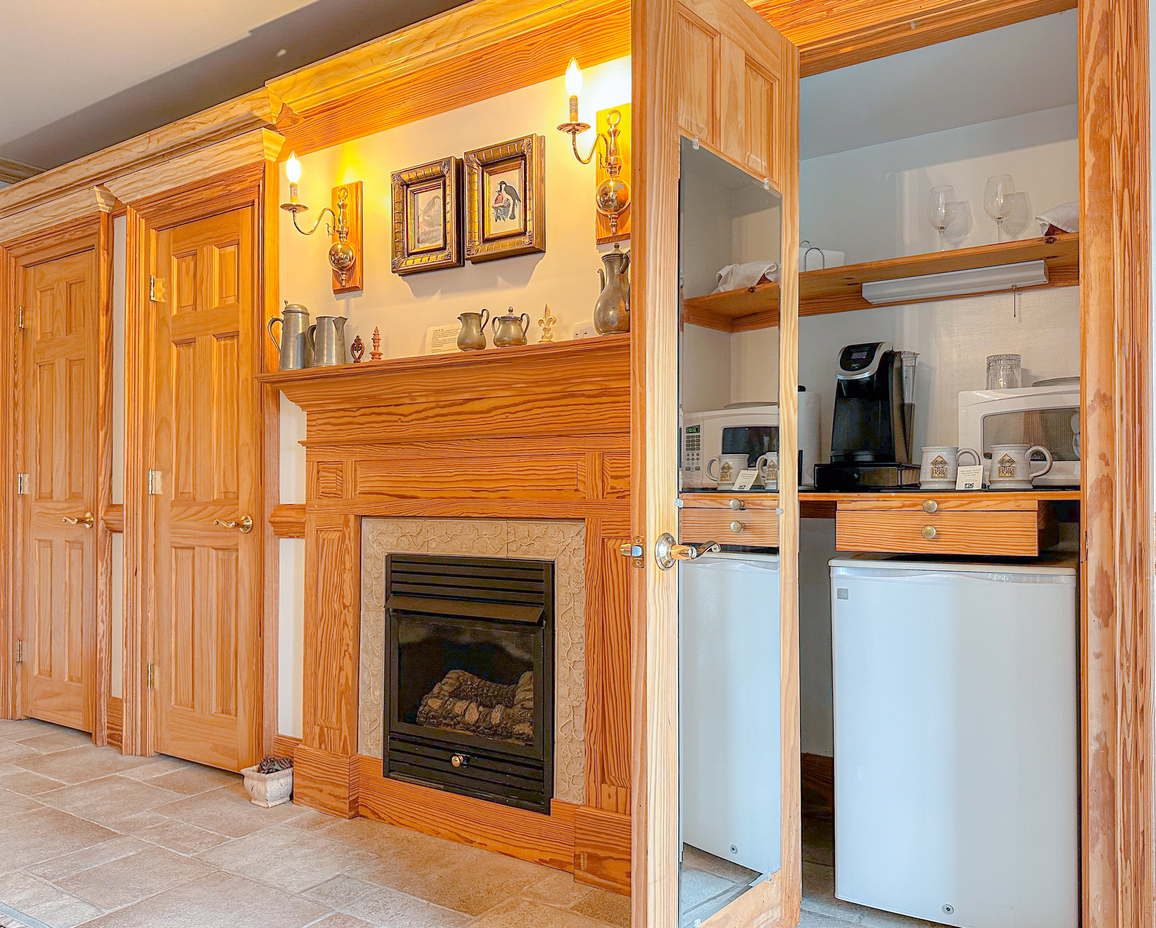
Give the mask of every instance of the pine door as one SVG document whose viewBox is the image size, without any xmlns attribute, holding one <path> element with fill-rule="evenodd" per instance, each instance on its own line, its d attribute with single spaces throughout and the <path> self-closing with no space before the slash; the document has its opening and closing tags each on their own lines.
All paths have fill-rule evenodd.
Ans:
<svg viewBox="0 0 1156 928">
<path fill-rule="evenodd" d="M 18 269 L 18 302 L 23 312 L 22 438 L 21 471 L 25 476 L 20 512 L 24 572 L 22 586 L 22 714 L 91 733 L 95 713 L 96 609 L 96 487 L 98 326 L 98 278 L 96 249 L 91 249 Z"/>
<path fill-rule="evenodd" d="M 259 636 L 259 532 L 248 531 L 258 510 L 253 327 L 256 281 L 253 208 L 247 207 L 156 231 L 154 242 L 154 363 L 153 468 L 157 471 L 152 612 L 155 632 L 155 750 L 233 771 L 254 762 L 259 742 L 260 647 Z"/>
</svg>

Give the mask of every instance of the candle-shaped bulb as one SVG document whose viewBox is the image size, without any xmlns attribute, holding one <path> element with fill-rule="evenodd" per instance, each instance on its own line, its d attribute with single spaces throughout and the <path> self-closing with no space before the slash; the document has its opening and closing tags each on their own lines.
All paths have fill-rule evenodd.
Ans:
<svg viewBox="0 0 1156 928">
<path fill-rule="evenodd" d="M 578 96 L 581 94 L 583 85 L 582 73 L 578 65 L 576 58 L 572 58 L 569 63 L 565 76 L 565 85 L 566 91 L 569 96 Z"/>
<path fill-rule="evenodd" d="M 286 163 L 286 175 L 290 183 L 295 184 L 299 182 L 302 172 L 301 165 L 294 152 L 290 156 Z"/>
</svg>

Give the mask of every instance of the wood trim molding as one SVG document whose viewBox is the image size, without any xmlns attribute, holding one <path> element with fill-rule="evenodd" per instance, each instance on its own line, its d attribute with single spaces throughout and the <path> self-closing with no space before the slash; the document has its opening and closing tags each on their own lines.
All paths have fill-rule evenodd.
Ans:
<svg viewBox="0 0 1156 928">
<path fill-rule="evenodd" d="M 0 241 L 7 242 L 32 235 L 59 226 L 85 220 L 105 211 L 105 194 L 96 187 L 85 187 L 20 212 L 10 214 L 0 219 Z"/>
<path fill-rule="evenodd" d="M 1153 538 L 1152 459 L 1151 181 L 1148 4 L 1137 0 L 1087 0 L 1080 4 L 1081 304 L 1084 470 L 1081 506 L 1087 555 L 1081 575 L 1082 642 L 1081 647 L 1082 720 L 1083 924 L 1089 928 L 1138 928 L 1151 925 L 1154 919 L 1152 605 Z"/>
<path fill-rule="evenodd" d="M 19 572 L 10 554 L 0 558 L 0 718 L 9 719 L 16 717 L 18 709 L 18 674 L 15 659 L 14 611 L 17 600 L 14 590 L 14 581 Z M 16 479 L 17 467 L 15 454 L 18 363 L 15 325 L 0 326 L 0 443 L 11 451 L 0 456 L 0 485 L 12 488 Z M 0 244 L 0 304 L 3 308 L 3 319 L 12 319 L 12 295 L 14 287 L 11 252 Z M 5 539 L 13 540 L 17 537 L 16 498 L 13 493 L 1 493 L 0 498 L 0 531 Z M 10 541 L 4 548 L 9 552 L 15 547 Z"/>
<path fill-rule="evenodd" d="M 300 738 L 292 736 L 280 734 L 276 734 L 272 740 L 272 755 L 280 757 L 293 757 L 297 748 L 302 742 Z"/>
<path fill-rule="evenodd" d="M 106 709 L 106 743 L 110 746 L 119 750 L 122 746 L 123 718 L 123 700 L 119 697 L 108 697 Z"/>
<path fill-rule="evenodd" d="M 8 184 L 15 184 L 43 172 L 44 169 L 19 161 L 0 157 L 0 182 Z"/>
<path fill-rule="evenodd" d="M 113 222 L 109 211 L 102 209 L 99 215 L 98 246 L 98 329 L 97 466 L 96 470 L 97 486 L 96 512 L 103 513 L 110 507 L 112 485 L 113 429 L 113 359 L 114 339 L 112 293 L 113 269 Z M 111 602 L 113 585 L 111 532 L 102 519 L 96 526 L 96 641 L 95 694 L 93 726 L 93 740 L 98 747 L 106 744 L 108 737 L 108 706 L 111 696 L 112 649 Z"/>
<path fill-rule="evenodd" d="M 285 538 L 305 539 L 305 528 L 306 508 L 305 504 L 278 504 L 272 510 L 269 520 L 273 533 L 278 539 Z"/>
</svg>

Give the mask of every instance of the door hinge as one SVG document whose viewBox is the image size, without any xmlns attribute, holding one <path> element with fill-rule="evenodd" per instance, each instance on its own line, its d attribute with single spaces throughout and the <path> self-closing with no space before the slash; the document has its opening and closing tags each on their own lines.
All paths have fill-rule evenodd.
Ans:
<svg viewBox="0 0 1156 928">
<path fill-rule="evenodd" d="M 18 640 L 15 643 L 15 663 L 23 663 L 23 642 Z"/>
<path fill-rule="evenodd" d="M 150 301 L 156 301 L 157 297 L 156 293 L 157 283 L 155 275 L 150 275 L 149 296 Z"/>
<path fill-rule="evenodd" d="M 149 299 L 154 302 L 166 300 L 165 281 L 163 278 L 159 279 L 154 275 L 150 275 L 149 294 Z"/>
<path fill-rule="evenodd" d="M 154 470 L 150 469 L 148 472 L 148 495 L 160 495 L 162 491 L 161 489 L 162 479 L 161 470 Z"/>
<path fill-rule="evenodd" d="M 26 328 L 25 321 L 25 308 L 22 306 L 18 306 L 18 329 L 23 330 Z"/>
<path fill-rule="evenodd" d="M 151 690 L 155 689 L 155 665 L 150 662 L 147 666 L 147 689 Z"/>
<path fill-rule="evenodd" d="M 17 495 L 27 495 L 28 491 L 29 475 L 24 473 L 17 473 L 17 486 L 16 491 Z"/>
</svg>

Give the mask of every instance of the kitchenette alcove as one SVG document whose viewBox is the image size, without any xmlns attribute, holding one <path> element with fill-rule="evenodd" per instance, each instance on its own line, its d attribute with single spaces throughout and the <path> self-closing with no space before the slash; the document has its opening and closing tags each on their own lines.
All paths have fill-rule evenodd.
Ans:
<svg viewBox="0 0 1156 928">
<path fill-rule="evenodd" d="M 583 882 L 629 893 L 630 846 L 630 687 L 629 562 L 618 550 L 630 537 L 630 336 L 270 373 L 258 377 L 268 391 L 278 390 L 306 411 L 307 503 L 274 508 L 269 537 L 304 537 L 306 546 L 303 727 L 301 743 L 282 744 L 295 758 L 295 802 L 338 816 L 376 819 L 572 872 Z M 467 576 L 474 585 L 503 568 L 526 593 L 491 606 L 484 585 L 448 606 L 441 593 L 411 582 L 391 583 L 398 569 Z M 406 644 L 425 648 L 416 697 L 386 689 L 406 660 Z M 540 792 L 526 791 L 527 759 L 548 742 L 538 773 Z M 422 613 L 448 632 L 432 658 L 430 628 L 414 621 Z M 471 611 L 494 625 L 468 634 L 459 631 Z M 485 714 L 491 728 L 465 732 Z M 524 708 L 531 729 L 515 729 Z M 478 786 L 485 779 L 517 788 Z M 470 645 L 489 633 L 487 645 Z"/>
</svg>

